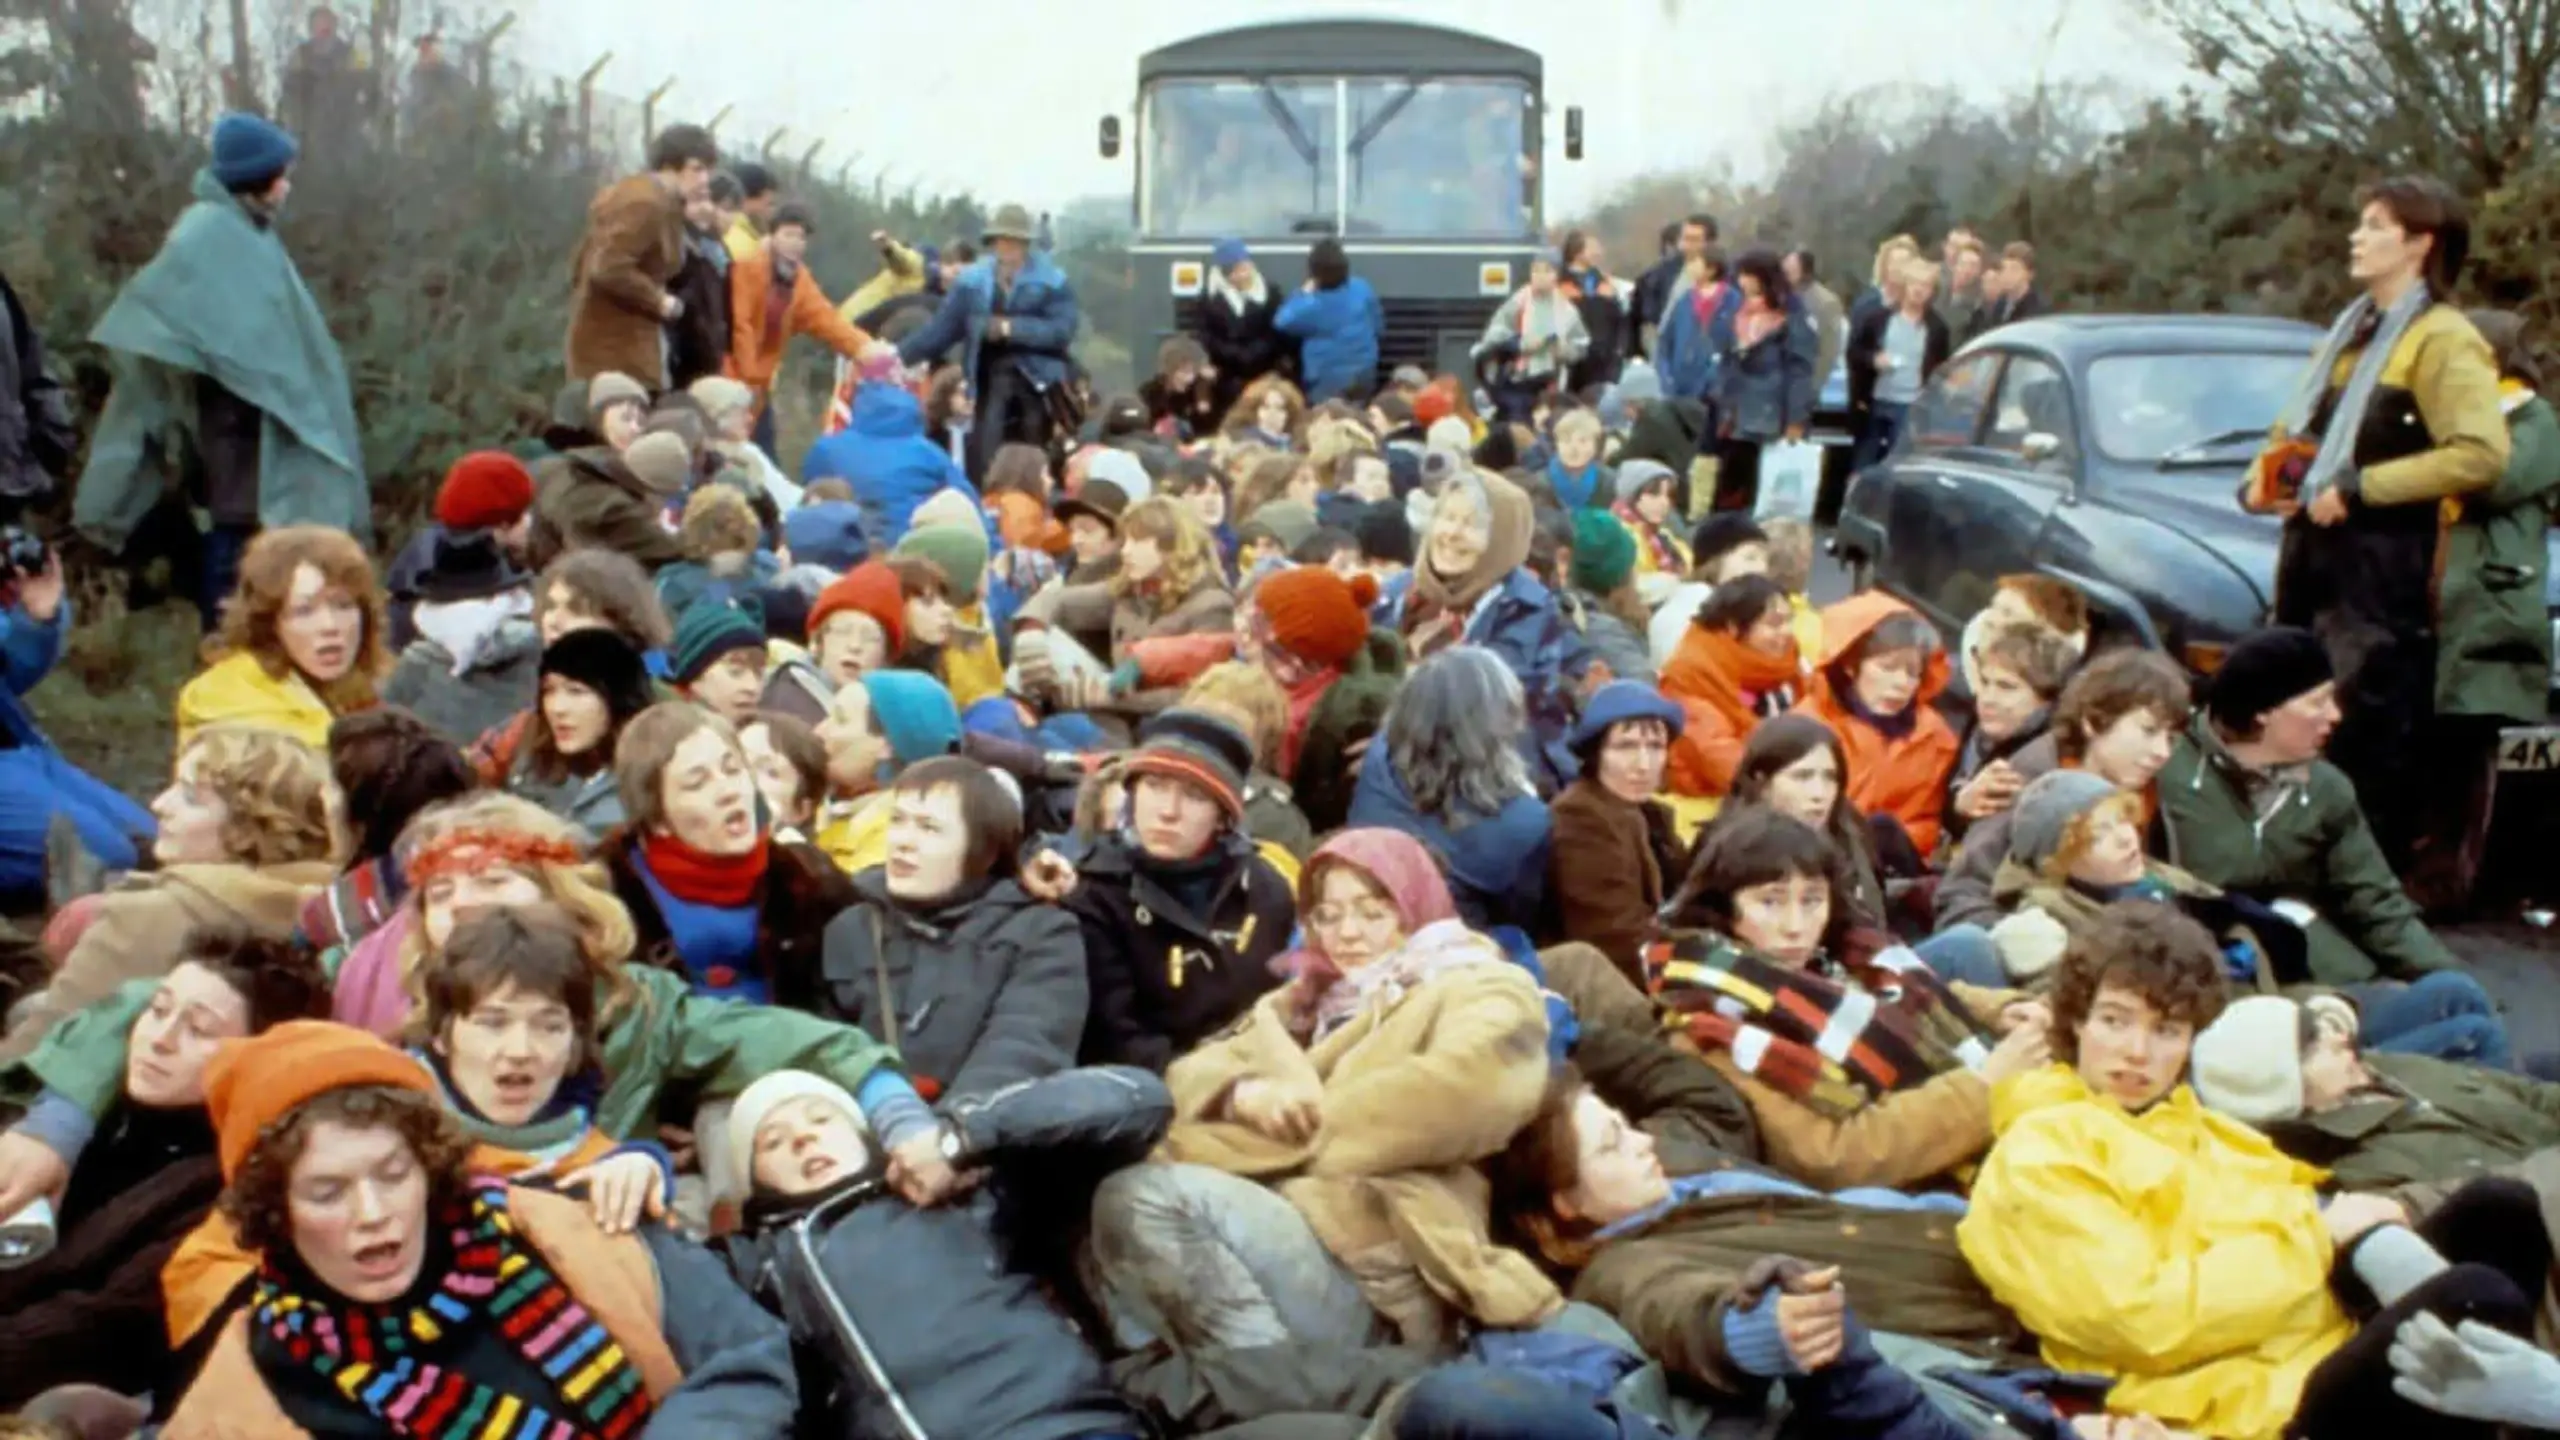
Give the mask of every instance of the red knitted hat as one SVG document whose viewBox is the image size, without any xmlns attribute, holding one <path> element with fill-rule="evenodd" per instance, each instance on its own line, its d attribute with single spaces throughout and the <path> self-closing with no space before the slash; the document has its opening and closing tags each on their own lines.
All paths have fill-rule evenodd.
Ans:
<svg viewBox="0 0 2560 1440">
<path fill-rule="evenodd" d="M 1414 424 L 1426 430 L 1434 423 L 1456 412 L 1456 397 L 1445 388 L 1435 385 L 1423 389 L 1413 400 Z"/>
<path fill-rule="evenodd" d="M 1254 592 L 1254 601 L 1271 623 L 1272 638 L 1298 658 L 1329 668 L 1347 663 L 1365 645 L 1370 627 L 1367 610 L 1379 597 L 1375 579 L 1364 573 L 1347 582 L 1324 566 L 1301 566 L 1275 573 L 1259 583 Z"/>
<path fill-rule="evenodd" d="M 898 576 L 885 561 L 872 560 L 855 567 L 820 591 L 810 611 L 807 634 L 813 642 L 831 616 L 850 610 L 870 616 L 882 627 L 887 643 L 887 655 L 893 659 L 903 651 L 903 616 L 905 597 Z"/>
<path fill-rule="evenodd" d="M 501 451 L 479 451 L 464 455 L 449 469 L 438 492 L 434 512 L 437 523 L 450 531 L 500 528 L 512 524 L 531 507 L 534 497 L 533 481 L 527 468 L 516 458 Z"/>
</svg>

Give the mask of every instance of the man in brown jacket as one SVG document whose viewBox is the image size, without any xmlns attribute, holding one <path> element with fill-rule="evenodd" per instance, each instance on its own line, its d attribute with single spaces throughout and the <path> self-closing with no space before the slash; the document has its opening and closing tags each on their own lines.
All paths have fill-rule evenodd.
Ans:
<svg viewBox="0 0 2560 1440">
<path fill-rule="evenodd" d="M 684 208 L 687 201 L 706 192 L 718 149 L 709 132 L 694 125 L 673 125 L 651 142 L 648 172 L 615 182 L 592 202 L 588 227 L 574 262 L 571 316 L 565 348 L 569 378 L 582 381 L 609 370 L 631 375 L 655 392 L 666 387 L 665 326 L 682 315 L 682 302 L 668 291 L 684 260 Z"/>
</svg>

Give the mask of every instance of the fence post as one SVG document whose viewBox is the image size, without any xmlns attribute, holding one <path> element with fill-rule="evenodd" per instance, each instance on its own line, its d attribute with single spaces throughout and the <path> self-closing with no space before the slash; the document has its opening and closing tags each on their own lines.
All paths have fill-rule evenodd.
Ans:
<svg viewBox="0 0 2560 1440">
<path fill-rule="evenodd" d="M 576 114 L 578 147 L 581 167 L 592 167 L 594 160 L 592 136 L 594 89 L 597 77 L 613 57 L 608 50 L 579 75 L 577 84 L 578 96 Z"/>
<path fill-rule="evenodd" d="M 660 101 L 676 86 L 678 77 L 671 75 L 644 98 L 642 105 L 642 117 L 643 121 L 641 143 L 645 154 L 646 147 L 654 140 L 657 129 L 656 116 Z"/>
<path fill-rule="evenodd" d="M 810 145 L 802 155 L 799 162 L 799 183 L 805 188 L 809 183 L 814 159 L 825 144 L 825 140 L 821 138 Z"/>
<path fill-rule="evenodd" d="M 713 135 L 716 140 L 719 127 L 734 111 L 734 103 L 723 103 L 704 124 L 705 130 Z"/>
<path fill-rule="evenodd" d="M 485 93 L 493 86 L 493 57 L 495 44 L 515 23 L 517 18 L 513 10 L 503 14 L 491 25 L 468 43 L 470 61 L 478 88 Z"/>
</svg>

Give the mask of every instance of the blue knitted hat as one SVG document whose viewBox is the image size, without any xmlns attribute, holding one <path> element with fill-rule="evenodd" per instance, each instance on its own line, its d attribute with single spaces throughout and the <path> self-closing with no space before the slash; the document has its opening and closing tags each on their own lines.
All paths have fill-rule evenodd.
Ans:
<svg viewBox="0 0 2560 1440">
<path fill-rule="evenodd" d="M 1648 685 L 1624 679 L 1603 685 L 1585 706 L 1580 722 L 1569 735 L 1568 748 L 1578 752 L 1601 741 L 1612 725 L 1635 720 L 1649 719 L 1662 721 L 1675 739 L 1683 732 L 1686 714 L 1679 705 Z"/>
<path fill-rule="evenodd" d="M 928 674 L 902 670 L 874 670 L 862 676 L 877 727 L 890 745 L 895 766 L 900 768 L 957 750 L 963 729 L 956 704 L 943 684 Z"/>
<path fill-rule="evenodd" d="M 1228 271 L 1251 258 L 1243 240 L 1232 238 L 1221 238 L 1214 243 L 1211 257 L 1213 265 L 1221 272 Z"/>
<path fill-rule="evenodd" d="M 229 190 L 258 187 L 282 175 L 298 155 L 298 142 L 286 130 L 255 114 L 235 111 L 221 115 L 212 132 L 210 168 L 216 180 Z"/>
<path fill-rule="evenodd" d="M 870 554 L 859 505 L 852 501 L 821 501 L 803 505 L 785 514 L 782 523 L 784 541 L 795 564 L 815 565 L 840 574 L 862 563 Z"/>
</svg>

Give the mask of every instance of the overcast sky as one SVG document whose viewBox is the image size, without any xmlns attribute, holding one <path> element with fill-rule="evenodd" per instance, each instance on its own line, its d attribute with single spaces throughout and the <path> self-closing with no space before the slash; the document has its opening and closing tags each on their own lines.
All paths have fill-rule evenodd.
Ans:
<svg viewBox="0 0 2560 1440">
<path fill-rule="evenodd" d="M 1664 0 L 1401 0 L 1397 3 L 1311 5 L 1283 0 L 943 0 L 514 0 L 523 61 L 573 74 L 606 48 L 615 54 L 600 87 L 635 98 L 671 74 L 679 80 L 662 113 L 700 119 L 725 101 L 737 107 L 723 134 L 759 139 L 776 124 L 791 127 L 786 154 L 824 136 L 822 170 L 858 155 L 858 169 L 934 189 L 967 187 L 989 201 L 1020 200 L 1038 209 L 1129 186 L 1128 159 L 1100 160 L 1092 137 L 1100 114 L 1131 111 L 1139 53 L 1204 31 L 1273 20 L 1364 15 L 1458 25 L 1543 53 L 1551 113 L 1577 103 L 1587 110 L 1587 160 L 1551 168 L 1550 210 L 1568 213 L 1636 174 L 1726 158 L 1748 176 L 1773 123 L 1813 107 L 1828 92 L 1896 80 L 1954 84 L 1988 97 L 2029 88 L 2043 65 L 2052 78 L 2111 77 L 2148 91 L 2175 85 L 2181 71 L 2175 46 L 2136 17 L 2131 0 L 1682 0 L 1680 21 L 1666 20 Z"/>
</svg>

